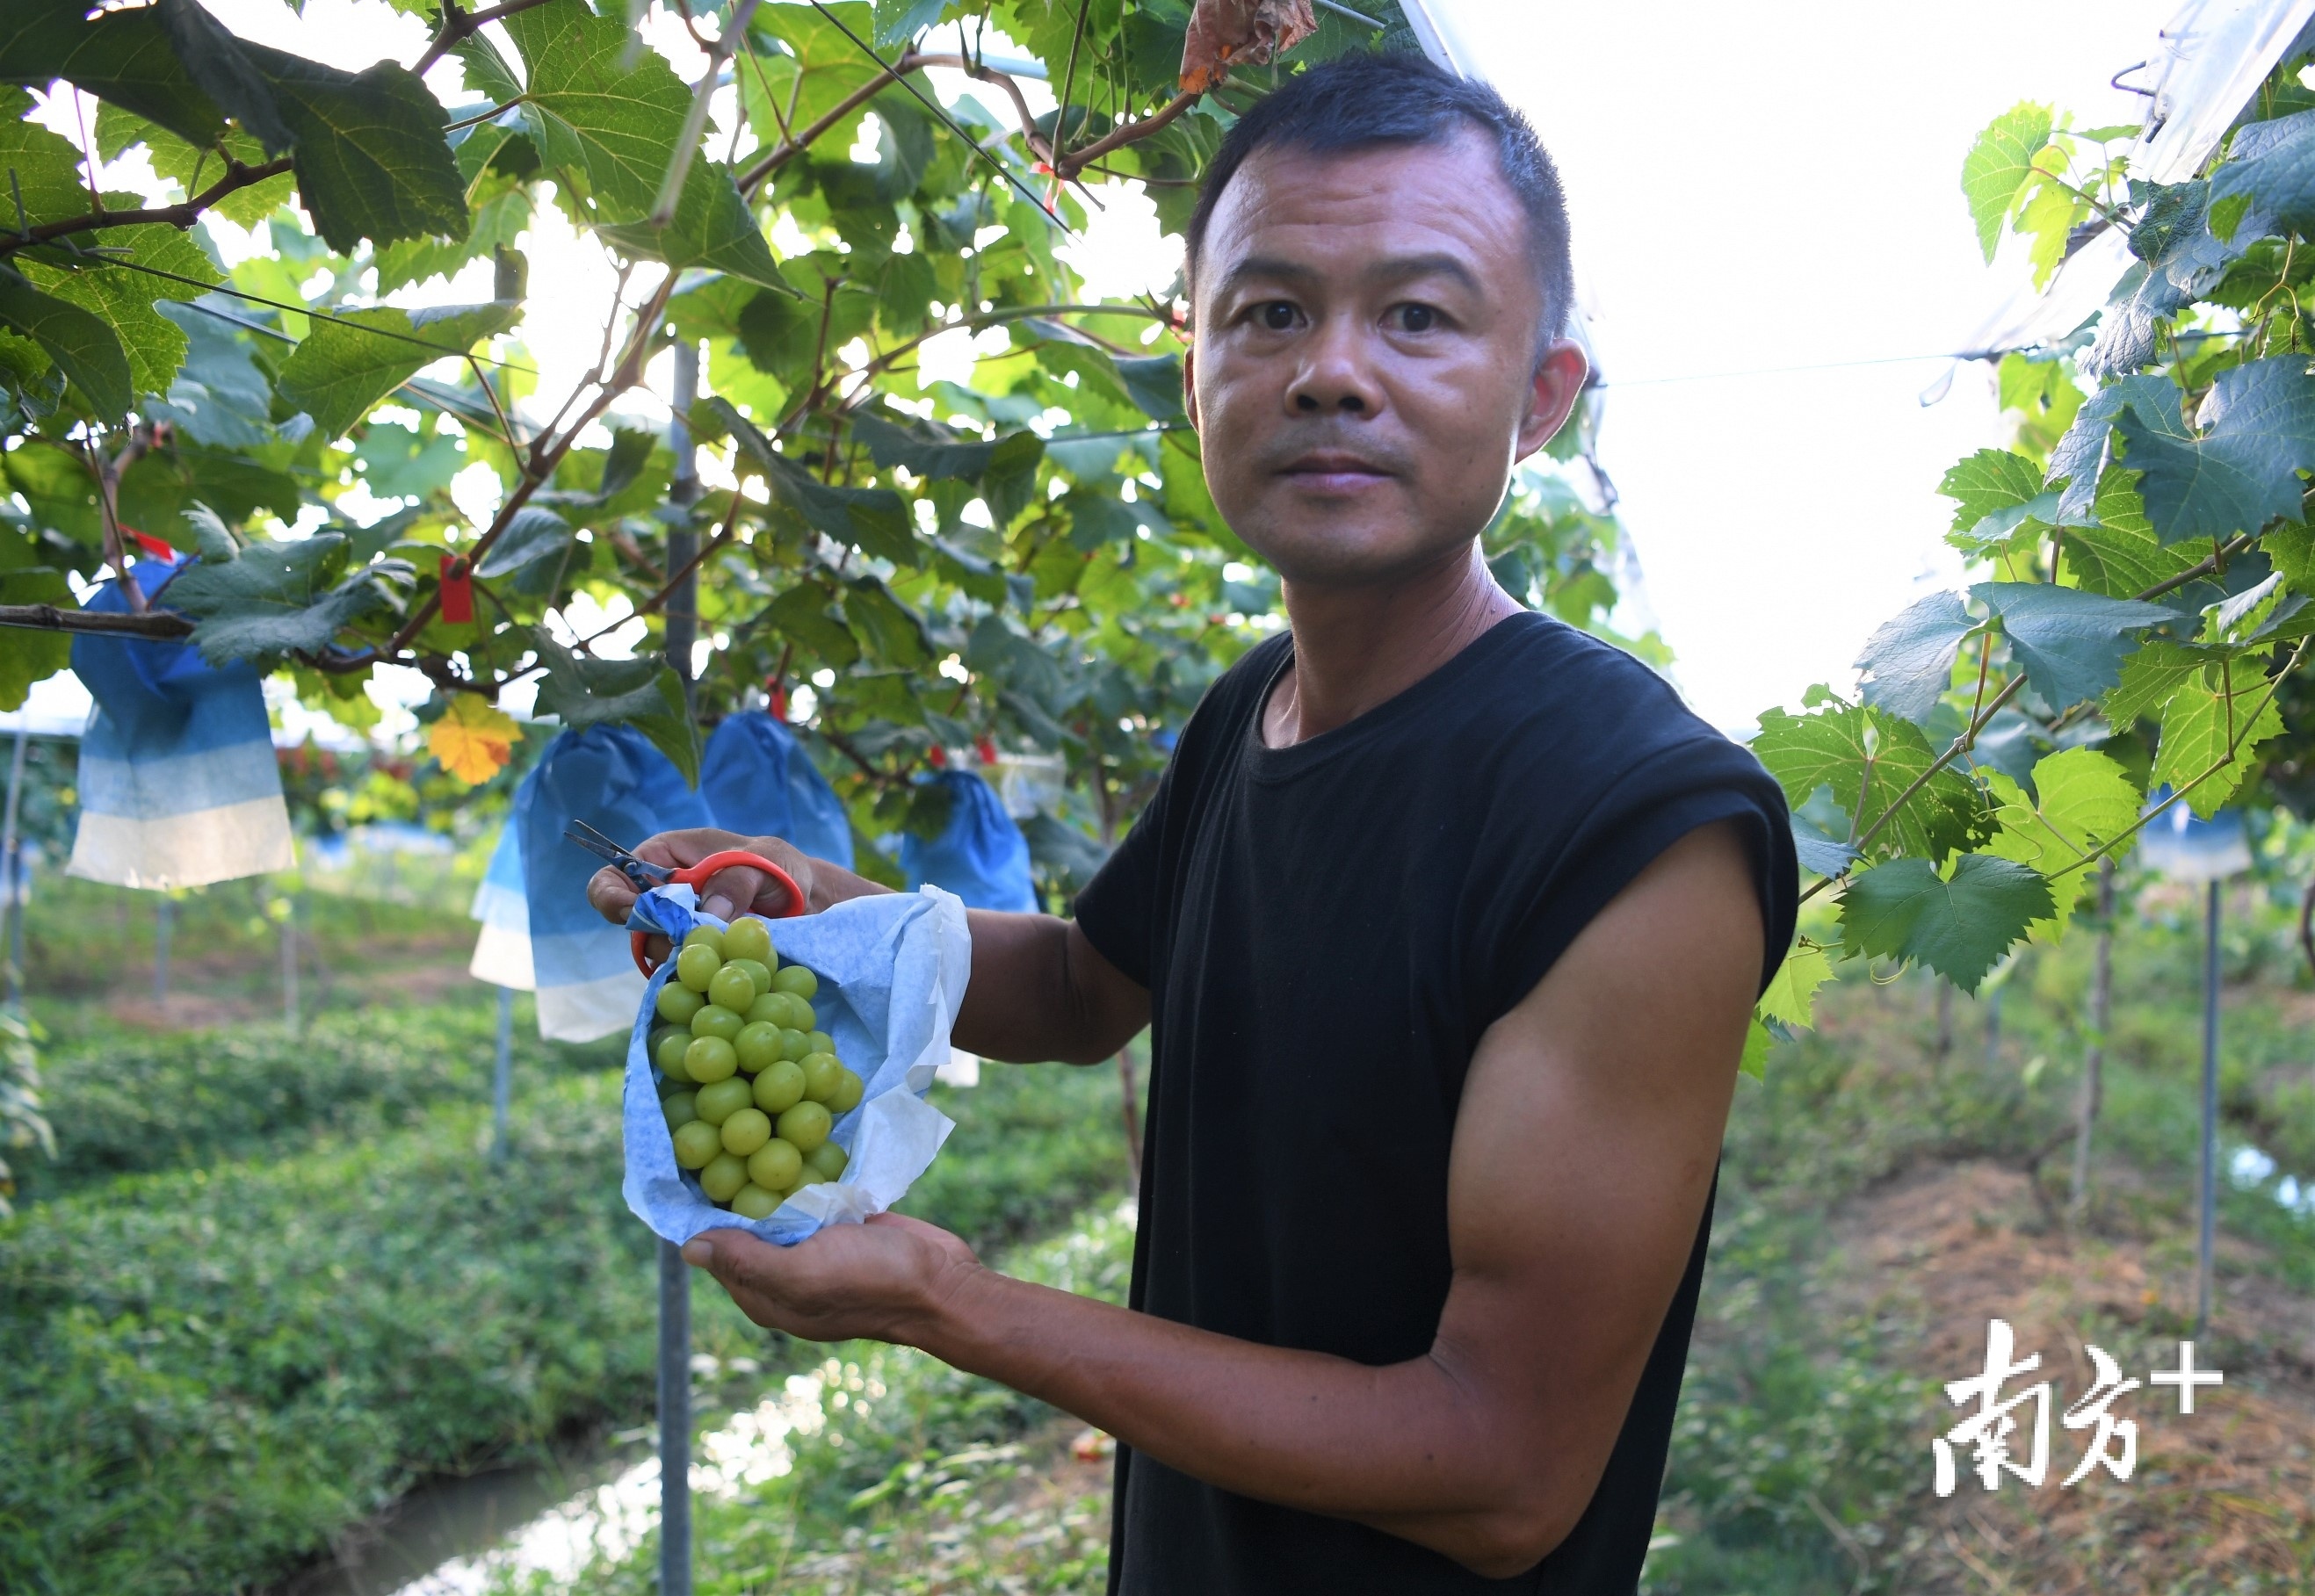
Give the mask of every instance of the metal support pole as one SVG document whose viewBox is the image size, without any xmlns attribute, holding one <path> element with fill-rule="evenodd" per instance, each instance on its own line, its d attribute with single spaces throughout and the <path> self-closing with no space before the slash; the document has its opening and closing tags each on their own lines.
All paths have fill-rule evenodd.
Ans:
<svg viewBox="0 0 2315 1596">
<path fill-rule="evenodd" d="M 280 924 L 280 955 L 285 1027 L 293 1033 L 299 1028 L 299 998 L 296 899 L 285 897 L 284 901 L 287 910 Z"/>
<path fill-rule="evenodd" d="M 2208 1326 L 2213 1292 L 2213 1269 L 2217 1190 L 2217 1148 L 2221 893 L 2221 882 L 2214 879 L 2207 884 L 2203 1042 L 2201 1175 L 2195 1339 L 2202 1339 Z"/>
<path fill-rule="evenodd" d="M 510 1085 L 510 1062 L 514 996 L 512 988 L 498 988 L 498 998 L 493 1092 L 494 1134 L 492 1155 L 493 1162 L 502 1163 L 508 1156 Z"/>
<path fill-rule="evenodd" d="M 164 891 L 155 895 L 155 941 L 153 981 L 153 996 L 156 1005 L 165 1004 L 169 989 L 169 972 L 173 906 L 171 897 Z"/>
<path fill-rule="evenodd" d="M 658 1388 L 661 1505 L 660 1554 L 660 1596 L 691 1596 L 693 1587 L 688 1481 L 689 1402 L 688 1301 L 689 1271 L 676 1246 L 662 1240 L 659 1247 L 659 1335 Z M 696 453 L 685 420 L 697 395 L 698 344 L 687 338 L 675 346 L 670 437 L 674 460 L 670 492 L 670 506 L 681 519 L 670 519 L 667 553 L 668 570 L 680 570 L 697 552 L 696 534 L 688 526 L 688 509 L 699 493 Z M 679 582 L 665 606 L 665 657 L 684 684 L 688 709 L 692 678 L 691 659 L 696 631 L 696 573 Z"/>
</svg>

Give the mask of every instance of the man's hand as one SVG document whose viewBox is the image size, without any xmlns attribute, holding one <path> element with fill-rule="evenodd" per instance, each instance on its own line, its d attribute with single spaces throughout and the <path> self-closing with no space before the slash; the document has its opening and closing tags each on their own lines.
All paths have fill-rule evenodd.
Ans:
<svg viewBox="0 0 2315 1596">
<path fill-rule="evenodd" d="M 749 1318 L 759 1325 L 818 1343 L 867 1337 L 898 1343 L 910 1341 L 981 1266 L 972 1251 L 957 1237 L 913 1218 L 882 1212 L 860 1225 L 833 1224 L 793 1247 L 774 1246 L 741 1230 L 705 1231 L 684 1246 L 683 1257 L 714 1274 Z"/>
<path fill-rule="evenodd" d="M 770 837 L 750 838 L 715 829 L 697 829 L 659 833 L 634 847 L 635 856 L 650 864 L 682 869 L 719 851 L 741 850 L 758 854 L 785 869 L 805 894 L 807 913 L 827 907 L 815 890 L 819 864 L 781 839 Z M 741 913 L 757 912 L 771 918 L 790 912 L 785 891 L 763 872 L 734 866 L 708 878 L 699 888 L 702 909 L 719 918 L 728 920 Z M 588 889 L 589 902 L 607 918 L 624 925 L 639 894 L 634 883 L 615 866 L 606 865 L 590 879 Z"/>
</svg>

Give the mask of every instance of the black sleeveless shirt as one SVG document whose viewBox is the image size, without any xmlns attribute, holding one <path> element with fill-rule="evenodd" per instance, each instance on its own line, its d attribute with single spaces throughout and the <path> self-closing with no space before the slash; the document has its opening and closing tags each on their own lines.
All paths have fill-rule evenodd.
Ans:
<svg viewBox="0 0 2315 1596">
<path fill-rule="evenodd" d="M 1771 975 L 1793 931 L 1797 876 L 1781 791 L 1748 753 L 1693 716 L 1659 677 L 1624 653 L 1552 618 L 1521 614 L 1498 624 L 1432 675 L 1351 723 L 1284 749 L 1261 744 L 1259 711 L 1291 656 L 1291 636 L 1265 641 L 1216 682 L 1186 727 L 1149 805 L 1075 906 L 1080 927 L 1099 952 L 1152 993 L 1150 1103 L 1131 1300 L 1136 1309 L 1246 1340 L 1388 1366 L 1429 1352 L 1450 1281 L 1446 1171 L 1464 1075 L 1482 1033 L 1530 991 L 1595 914 L 1668 846 L 1700 825 L 1734 819 L 1747 838 L 1759 878 Z M 1352 1596 L 1509 1592 L 1629 1596 L 1652 1530 L 1710 1226 L 1710 1204 L 1595 1497 L 1568 1538 L 1532 1571 L 1497 1582 L 1385 1532 L 1226 1493 L 1121 1448 L 1116 1463 L 1110 1591 L 1127 1596 Z"/>
</svg>

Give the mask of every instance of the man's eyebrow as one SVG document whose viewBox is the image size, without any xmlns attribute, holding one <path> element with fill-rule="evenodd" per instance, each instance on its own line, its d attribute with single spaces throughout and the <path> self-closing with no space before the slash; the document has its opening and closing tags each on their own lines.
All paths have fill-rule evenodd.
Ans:
<svg viewBox="0 0 2315 1596">
<path fill-rule="evenodd" d="M 1360 275 L 1370 280 L 1393 282 L 1435 275 L 1448 277 L 1473 294 L 1484 291 L 1477 277 L 1463 261 L 1452 253 L 1440 252 L 1381 257 L 1365 264 Z M 1223 278 L 1220 291 L 1228 294 L 1250 280 L 1307 282 L 1320 275 L 1313 267 L 1280 257 L 1248 256 L 1232 264 Z"/>
</svg>

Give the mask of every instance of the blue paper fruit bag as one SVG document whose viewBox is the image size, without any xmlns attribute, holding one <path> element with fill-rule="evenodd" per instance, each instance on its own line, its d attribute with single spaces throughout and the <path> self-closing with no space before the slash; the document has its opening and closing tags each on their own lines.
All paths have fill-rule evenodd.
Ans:
<svg viewBox="0 0 2315 1596">
<path fill-rule="evenodd" d="M 896 1203 L 935 1157 L 953 1124 L 922 1098 L 950 1051 L 950 1031 L 971 972 L 970 936 L 963 905 L 953 894 L 929 886 L 916 893 L 872 894 L 813 915 L 752 923 L 767 928 L 779 969 L 812 971 L 808 999 L 812 1027 L 861 1085 L 857 1104 L 831 1114 L 827 1143 L 843 1150 L 840 1159 L 811 1147 L 798 1149 L 842 1168 L 830 1177 L 805 1165 L 797 1185 L 770 1192 L 782 1199 L 769 1217 L 752 1218 L 710 1200 L 702 1180 L 728 1186 L 735 1171 L 701 1159 L 707 1135 L 690 1130 L 702 1094 L 714 1090 L 715 1157 L 735 1158 L 747 1173 L 776 1175 L 789 1161 L 737 1107 L 744 1086 L 747 1106 L 768 1120 L 776 1138 L 795 1080 L 780 1063 L 827 1074 L 827 1067 L 790 1051 L 803 1045 L 794 1011 L 758 988 L 752 1023 L 789 1033 L 777 1060 L 723 1074 L 720 1052 L 704 1049 L 701 1071 L 721 1080 L 674 1080 L 654 1058 L 654 1037 L 680 1059 L 696 1040 L 688 1017 L 697 1006 L 683 996 L 661 997 L 670 983 L 683 987 L 675 955 L 652 974 L 631 1035 L 624 1087 L 625 1196 L 632 1210 L 662 1238 L 679 1244 L 707 1229 L 738 1228 L 783 1246 L 801 1241 L 828 1223 L 857 1222 Z M 670 884 L 639 898 L 628 926 L 667 933 L 679 948 L 696 926 L 728 931 L 727 924 L 700 911 L 693 888 Z M 757 1031 L 747 1050 L 754 1061 L 766 1058 L 767 1038 Z M 818 1117 L 805 1113 L 792 1123 L 807 1141 Z M 721 1015 L 710 1015 L 707 1034 L 725 1027 Z M 763 1188 L 746 1201 L 762 1206 Z"/>
</svg>

